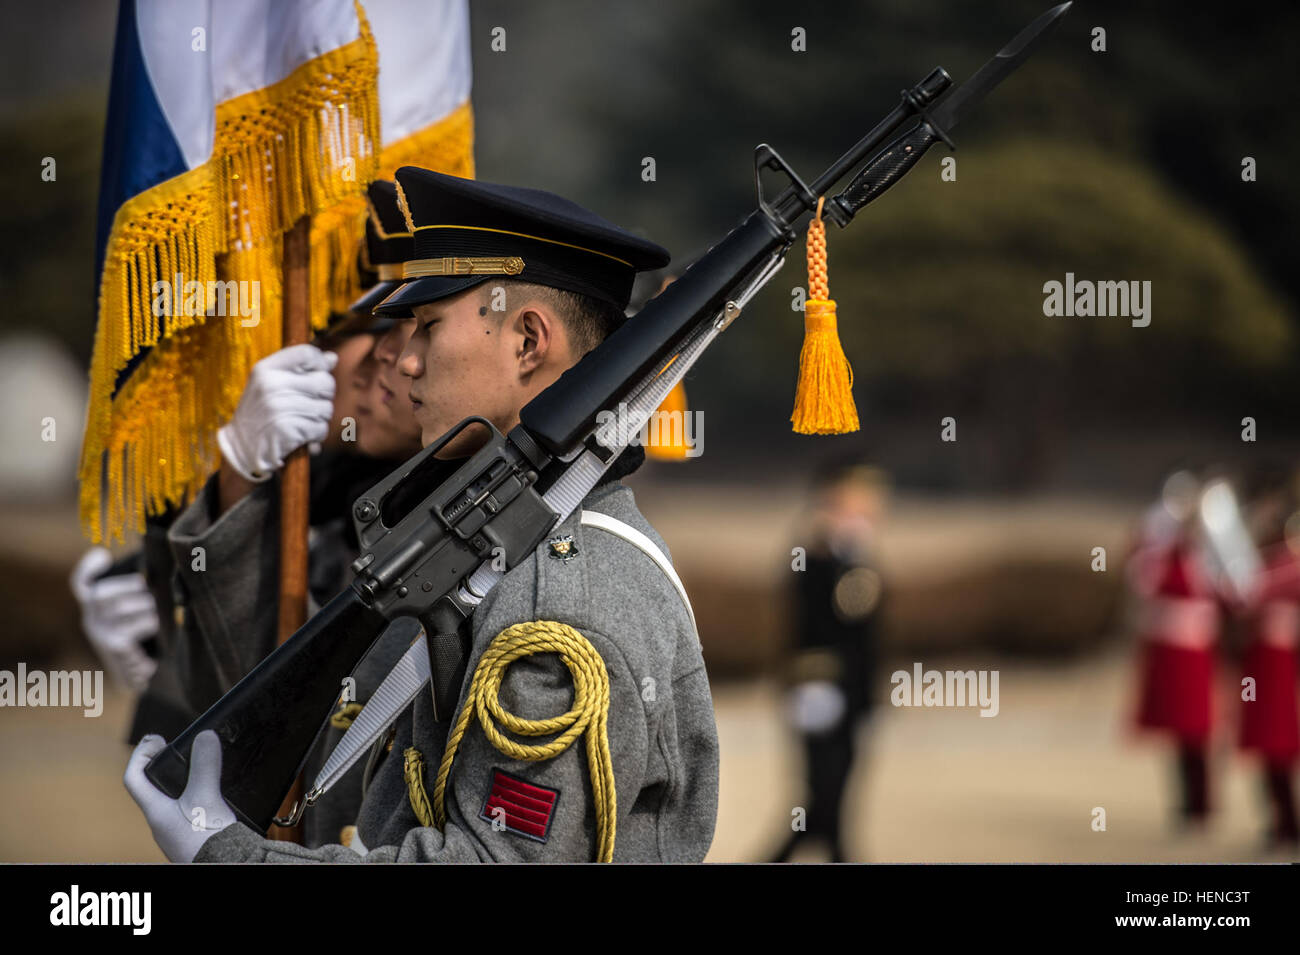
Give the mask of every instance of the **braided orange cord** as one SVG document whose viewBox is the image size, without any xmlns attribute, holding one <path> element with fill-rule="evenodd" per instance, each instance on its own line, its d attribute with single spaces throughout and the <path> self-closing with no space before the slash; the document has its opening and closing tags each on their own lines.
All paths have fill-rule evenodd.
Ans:
<svg viewBox="0 0 1300 955">
<path fill-rule="evenodd" d="M 807 245 L 808 295 L 805 304 L 805 334 L 799 360 L 799 371 L 794 408 L 791 417 L 794 432 L 806 434 L 839 434 L 858 430 L 859 422 L 852 395 L 852 370 L 838 338 L 835 302 L 829 298 L 827 248 L 823 217 L 824 197 L 819 197 L 815 216 L 808 226 Z"/>
<path fill-rule="evenodd" d="M 808 298 L 812 300 L 825 300 L 829 298 L 828 283 L 828 270 L 825 228 L 822 218 L 822 211 L 824 200 L 823 196 L 818 199 L 817 209 L 814 218 L 809 224 L 807 238 L 807 266 L 809 278 Z"/>
</svg>

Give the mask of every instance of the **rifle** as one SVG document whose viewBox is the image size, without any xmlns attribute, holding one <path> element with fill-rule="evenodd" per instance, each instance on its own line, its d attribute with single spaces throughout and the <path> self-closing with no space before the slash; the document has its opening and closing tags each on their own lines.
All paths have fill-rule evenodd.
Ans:
<svg viewBox="0 0 1300 955">
<path fill-rule="evenodd" d="M 436 719 L 446 719 L 458 695 L 456 622 L 469 614 L 500 577 L 532 553 L 555 525 L 573 511 L 683 375 L 779 268 L 796 237 L 794 226 L 854 167 L 867 162 L 842 191 L 825 202 L 824 215 L 841 228 L 906 174 L 936 141 L 954 145 L 948 133 L 961 116 L 1021 64 L 1072 4 L 1066 1 L 1039 16 L 969 80 L 935 107 L 953 81 L 941 66 L 901 94 L 900 103 L 810 185 L 767 143 L 757 146 L 753 162 L 758 207 L 685 273 L 521 410 L 520 423 L 503 436 L 486 418 L 468 417 L 355 501 L 352 514 L 361 546 L 354 581 L 153 759 L 146 771 L 153 784 L 177 798 L 188 784 L 190 747 L 197 733 L 213 728 L 222 742 L 222 793 L 240 821 L 265 832 L 337 698 L 340 685 L 393 619 L 415 616 L 425 627 Z M 442 481 L 448 464 L 435 455 L 464 429 L 477 423 L 489 431 L 488 441 Z M 763 171 L 782 174 L 788 183 L 775 199 L 764 196 Z M 882 148 L 910 120 L 913 125 Z"/>
</svg>

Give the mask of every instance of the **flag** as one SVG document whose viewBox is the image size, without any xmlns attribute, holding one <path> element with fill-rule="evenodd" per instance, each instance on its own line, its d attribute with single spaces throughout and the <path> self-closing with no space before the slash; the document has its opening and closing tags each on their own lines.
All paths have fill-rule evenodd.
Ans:
<svg viewBox="0 0 1300 955">
<path fill-rule="evenodd" d="M 232 415 L 251 365 L 280 346 L 282 235 L 303 216 L 311 217 L 311 319 L 318 328 L 357 294 L 356 256 L 364 233 L 366 185 L 407 163 L 458 175 L 473 176 L 467 0 L 371 0 L 364 4 L 350 0 L 122 0 L 115 41 L 100 196 L 96 264 L 100 285 L 86 430 L 80 467 L 82 524 L 93 541 L 118 539 L 127 528 L 143 529 L 144 515 L 182 504 L 200 489 L 219 461 L 214 432 Z"/>
</svg>

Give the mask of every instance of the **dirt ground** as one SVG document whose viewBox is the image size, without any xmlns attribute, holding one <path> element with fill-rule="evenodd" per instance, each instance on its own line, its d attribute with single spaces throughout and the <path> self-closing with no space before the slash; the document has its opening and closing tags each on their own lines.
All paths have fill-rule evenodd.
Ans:
<svg viewBox="0 0 1300 955">
<path fill-rule="evenodd" d="M 1085 663 L 1056 668 L 1004 662 L 1000 669 L 1000 713 L 983 719 L 972 709 L 879 708 L 862 735 L 863 752 L 849 793 L 851 848 L 858 860 L 881 862 L 1206 862 L 1283 861 L 1260 850 L 1264 820 L 1256 769 L 1223 742 L 1215 753 L 1217 812 L 1210 830 L 1194 837 L 1176 836 L 1170 826 L 1169 754 L 1157 743 L 1133 740 L 1125 734 L 1125 707 L 1130 704 L 1132 672 L 1127 655 L 1115 653 Z M 130 713 L 130 697 L 113 691 L 100 718 L 85 718 L 78 709 L 10 709 L 0 721 L 0 862 L 161 862 L 144 821 L 119 782 L 129 750 L 120 741 Z M 777 844 L 800 798 L 797 747 L 784 731 L 775 687 L 759 680 L 714 687 L 723 765 L 718 824 L 709 862 L 761 861 Z M 1092 831 L 1093 809 L 1106 810 L 1106 832 Z M 819 860 L 810 850 L 795 861 Z"/>
<path fill-rule="evenodd" d="M 859 739 L 860 756 L 847 798 L 849 850 L 857 862 L 1215 862 L 1290 861 L 1292 857 L 1263 851 L 1264 811 L 1258 768 L 1222 738 L 1216 746 L 1213 765 L 1216 812 L 1207 831 L 1191 836 L 1175 834 L 1170 809 L 1173 800 L 1172 755 L 1158 740 L 1134 737 L 1128 729 L 1133 674 L 1130 657 L 1121 651 L 1086 663 L 1052 668 L 1015 663 L 991 664 L 1000 670 L 1000 712 L 986 719 L 973 709 L 878 708 Z M 718 830 L 709 861 L 757 861 L 776 848 L 800 796 L 797 745 L 783 732 L 773 687 L 757 683 L 717 688 L 715 698 L 724 759 Z M 1105 809 L 1105 832 L 1091 828 L 1096 806 Z M 823 861 L 810 851 L 795 861 Z"/>
</svg>

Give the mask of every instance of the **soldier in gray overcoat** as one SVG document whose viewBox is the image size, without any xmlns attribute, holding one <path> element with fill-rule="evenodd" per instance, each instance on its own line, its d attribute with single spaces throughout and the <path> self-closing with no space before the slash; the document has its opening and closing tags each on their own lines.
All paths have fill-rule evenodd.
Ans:
<svg viewBox="0 0 1300 955">
<path fill-rule="evenodd" d="M 155 736 L 142 741 L 126 771 L 126 782 L 168 857 L 176 861 L 392 862 L 565 861 L 701 861 L 711 844 L 717 812 L 718 748 L 711 693 L 691 608 L 661 539 L 637 509 L 632 492 L 618 479 L 641 462 L 640 448 L 629 448 L 574 512 L 525 559 L 507 572 L 465 622 L 466 666 L 456 705 L 438 719 L 429 693 L 420 693 L 373 749 L 359 816 L 347 843 L 308 848 L 269 840 L 237 821 L 219 793 L 221 749 L 214 733 L 199 735 L 192 750 L 190 786 L 178 800 L 154 788 L 142 770 L 165 743 Z M 375 310 L 409 322 L 414 330 L 398 361 L 427 447 L 467 416 L 482 415 L 504 433 L 518 423 L 520 409 L 622 322 L 635 273 L 668 264 L 665 251 L 556 195 L 452 177 L 407 167 L 397 177 L 415 257 L 404 265 L 407 280 Z M 474 452 L 485 434 L 471 426 L 438 452 L 450 462 Z M 549 651 L 511 655 L 539 638 Z"/>
</svg>

